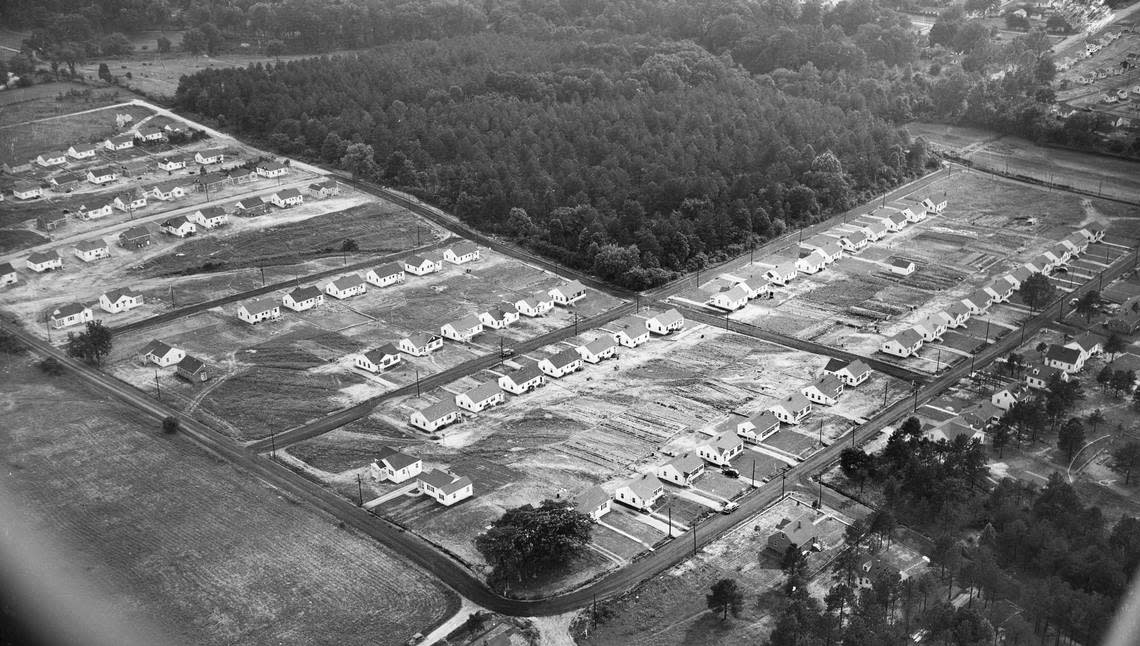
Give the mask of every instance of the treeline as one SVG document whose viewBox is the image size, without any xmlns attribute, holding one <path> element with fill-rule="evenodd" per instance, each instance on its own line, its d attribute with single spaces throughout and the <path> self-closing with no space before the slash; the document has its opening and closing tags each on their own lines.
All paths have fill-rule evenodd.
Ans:
<svg viewBox="0 0 1140 646">
<path fill-rule="evenodd" d="M 881 489 L 885 502 L 882 512 L 934 537 L 933 559 L 948 590 L 953 585 L 985 597 L 987 605 L 1004 598 L 1020 606 L 1031 620 L 1035 634 L 1064 634 L 1082 643 L 1098 643 L 1110 624 L 1110 620 L 1140 562 L 1140 521 L 1128 516 L 1111 523 L 1098 508 L 1086 506 L 1071 486 L 1056 473 L 1041 490 L 1008 478 L 991 488 L 987 485 L 984 450 L 979 443 L 960 437 L 953 442 L 933 441 L 923 434 L 920 422 L 912 417 L 893 434 L 882 452 L 874 456 L 849 448 L 841 458 L 841 470 L 857 483 L 872 482 Z M 1065 403 L 1041 403 L 1046 419 L 1062 416 Z M 1053 397 L 1060 400 L 1074 395 L 1070 393 Z"/>
<path fill-rule="evenodd" d="M 529 37 L 486 34 L 434 42 L 417 42 L 376 52 L 233 69 L 206 70 L 181 79 L 174 106 L 214 120 L 222 126 L 265 141 L 285 154 L 343 164 L 362 175 L 410 190 L 483 229 L 517 237 L 547 255 L 631 287 L 642 288 L 796 226 L 843 209 L 920 171 L 927 161 L 923 146 L 911 146 L 905 133 L 870 112 L 783 92 L 695 45 L 646 36 L 596 40 L 572 36 Z M 347 155 L 351 144 L 371 146 L 371 155 Z"/>
</svg>

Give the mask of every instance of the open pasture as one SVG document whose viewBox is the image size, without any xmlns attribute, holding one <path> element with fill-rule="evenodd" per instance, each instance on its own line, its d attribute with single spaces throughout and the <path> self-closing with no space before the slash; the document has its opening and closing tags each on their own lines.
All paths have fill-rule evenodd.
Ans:
<svg viewBox="0 0 1140 646">
<path fill-rule="evenodd" d="M 185 438 L 159 435 L 157 423 L 66 377 L 46 378 L 30 358 L 0 361 L 0 407 L 6 421 L 0 428 L 9 470 L 4 486 L 19 512 L 5 520 L 6 532 L 21 534 L 54 551 L 37 567 L 46 577 L 57 563 L 76 599 L 98 603 L 92 610 L 122 626 L 140 630 L 131 642 L 163 644 L 278 644 L 283 643 L 402 644 L 413 634 L 450 616 L 459 606 L 452 594 L 433 578 L 371 540 L 339 528 L 326 516 L 313 512 L 207 454 Z M 83 597 L 86 590 L 98 590 L 99 596 Z"/>
</svg>

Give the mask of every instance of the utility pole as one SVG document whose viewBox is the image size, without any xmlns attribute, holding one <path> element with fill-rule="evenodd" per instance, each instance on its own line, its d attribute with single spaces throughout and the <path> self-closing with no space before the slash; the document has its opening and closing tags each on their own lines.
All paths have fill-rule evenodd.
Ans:
<svg viewBox="0 0 1140 646">
<path fill-rule="evenodd" d="M 912 383 L 914 402 L 913 408 L 914 412 L 917 412 L 917 405 L 919 388 L 917 380 Z"/>
<path fill-rule="evenodd" d="M 818 437 L 819 443 L 821 447 L 823 446 L 822 439 L 822 433 L 823 421 L 824 420 L 820 419 L 818 428 L 818 432 L 819 436 Z"/>
<path fill-rule="evenodd" d="M 818 504 L 819 508 L 822 508 L 822 479 L 825 472 L 821 471 L 818 476 L 819 493 L 818 498 Z"/>
<path fill-rule="evenodd" d="M 986 324 L 985 341 L 985 345 L 989 345 L 989 339 L 990 325 L 991 319 L 987 317 Z"/>
<path fill-rule="evenodd" d="M 45 326 L 47 333 L 49 344 L 51 343 L 51 333 L 50 318 L 49 320 L 45 320 Z"/>
<path fill-rule="evenodd" d="M 170 297 L 172 304 L 172 308 L 177 308 L 173 286 L 172 284 L 170 287 Z"/>
<path fill-rule="evenodd" d="M 574 333 L 576 337 L 578 334 L 578 323 L 579 317 L 576 311 L 573 313 L 574 317 Z"/>
<path fill-rule="evenodd" d="M 667 507 L 668 517 L 668 536 L 671 540 L 672 536 L 672 532 L 671 509 L 671 499 Z"/>
<path fill-rule="evenodd" d="M 415 368 L 416 380 L 416 387 L 417 396 L 418 398 L 421 394 L 420 389 L 420 379 L 418 371 L 418 368 Z"/>
<path fill-rule="evenodd" d="M 695 558 L 697 551 L 697 526 L 694 524 L 691 529 L 693 536 L 693 555 Z"/>
<path fill-rule="evenodd" d="M 154 377 L 156 388 L 156 395 L 159 400 L 162 399 L 159 379 L 157 369 L 154 369 Z"/>
<path fill-rule="evenodd" d="M 755 480 L 755 475 L 756 463 L 754 458 L 752 461 L 752 478 L 751 476 L 752 487 L 755 488 L 757 487 Z"/>
<path fill-rule="evenodd" d="M 271 459 L 276 461 L 276 455 L 275 440 L 276 432 L 271 433 Z"/>
<path fill-rule="evenodd" d="M 363 502 L 362 483 L 360 473 L 357 474 L 358 494 L 359 506 L 363 507 Z"/>
<path fill-rule="evenodd" d="M 889 382 L 885 381 L 884 380 L 883 397 L 883 403 L 882 405 L 885 409 L 887 402 L 887 398 Z"/>
<path fill-rule="evenodd" d="M 785 486 L 787 467 L 785 466 L 781 471 L 780 476 L 781 474 L 781 499 L 785 496 Z"/>
<path fill-rule="evenodd" d="M 262 286 L 264 287 L 266 283 L 265 276 L 264 267 L 262 266 L 263 267 L 259 267 L 261 274 Z"/>
</svg>

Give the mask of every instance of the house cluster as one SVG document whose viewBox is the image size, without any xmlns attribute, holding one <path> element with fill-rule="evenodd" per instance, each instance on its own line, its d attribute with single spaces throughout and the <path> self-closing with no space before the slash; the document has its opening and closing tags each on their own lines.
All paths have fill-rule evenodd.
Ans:
<svg viewBox="0 0 1140 646">
<path fill-rule="evenodd" d="M 141 349 L 139 356 L 140 361 L 145 365 L 153 365 L 160 369 L 174 366 L 176 375 L 193 383 L 200 383 L 210 379 L 209 368 L 205 362 L 188 354 L 182 349 L 171 346 L 160 340 L 154 339 Z"/>
<path fill-rule="evenodd" d="M 390 447 L 381 447 L 378 454 L 369 467 L 373 479 L 399 484 L 414 480 L 419 493 L 431 497 L 441 504 L 450 506 L 473 495 L 473 484 L 470 478 L 439 469 L 424 472 L 422 460 L 418 457 L 404 453 Z"/>
<path fill-rule="evenodd" d="M 144 126 L 133 131 L 113 136 L 97 143 L 85 142 L 72 144 L 68 148 L 40 153 L 32 162 L 43 169 L 56 169 L 67 168 L 71 162 L 89 162 L 95 159 L 101 150 L 105 153 L 131 149 L 138 144 L 164 141 L 166 137 L 164 130 Z M 63 172 L 47 179 L 47 187 L 56 192 L 69 192 L 85 181 L 96 186 L 102 186 L 118 180 L 121 174 L 117 167 L 108 166 L 90 168 L 85 172 Z M 34 199 L 43 196 L 44 187 L 36 182 L 18 182 L 13 192 L 15 197 L 22 200 Z"/>
<path fill-rule="evenodd" d="M 1047 388 L 1052 380 L 1058 378 L 1066 382 L 1074 375 L 1082 370 L 1089 359 L 1102 353 L 1103 345 L 1100 339 L 1091 333 L 1085 333 L 1064 344 L 1050 344 L 1039 359 L 1030 362 L 1022 368 L 1022 381 L 1028 388 L 1040 390 Z"/>
<path fill-rule="evenodd" d="M 454 396 L 413 412 L 408 420 L 412 426 L 427 432 L 433 432 L 459 421 L 467 414 L 474 414 L 505 402 L 507 393 L 519 396 L 546 385 L 548 379 L 559 379 L 583 369 L 586 363 L 598 363 L 615 355 L 617 346 L 636 347 L 646 342 L 651 334 L 666 335 L 684 328 L 684 319 L 676 309 L 663 312 L 650 311 L 643 316 L 628 316 L 604 328 L 605 333 L 595 340 L 580 346 L 560 349 L 537 361 L 528 361 L 493 381 L 487 381 Z M 356 359 L 355 365 L 368 369 L 372 366 L 395 365 L 400 359 L 395 350 L 419 357 L 420 348 L 415 344 L 435 342 L 442 346 L 442 337 L 419 338 L 426 335 L 414 335 L 400 340 L 398 348 L 390 345 L 365 353 Z M 368 357 L 369 353 L 379 352 L 378 356 Z"/>
<path fill-rule="evenodd" d="M 719 288 L 707 301 L 710 306 L 730 312 L 742 309 L 751 299 L 772 297 L 776 288 L 788 285 L 800 274 L 816 274 L 848 254 L 857 254 L 870 244 L 878 241 L 891 232 L 900 231 L 910 223 L 917 223 L 943 212 L 947 205 L 947 201 L 936 202 L 928 197 L 913 205 L 899 210 L 895 209 L 865 215 L 862 223 L 854 224 L 855 231 L 835 229 L 815 235 L 799 243 L 797 259 L 779 263 L 762 274 L 744 276 L 724 275 Z M 912 262 L 907 272 L 892 266 L 892 272 L 907 275 L 915 270 Z"/>
<path fill-rule="evenodd" d="M 831 359 L 818 378 L 800 388 L 798 392 L 747 419 L 737 422 L 734 429 L 725 429 L 712 435 L 694 448 L 657 467 L 652 474 L 644 474 L 620 486 L 614 493 L 613 500 L 642 511 L 650 511 L 664 493 L 664 483 L 680 487 L 691 487 L 708 467 L 723 469 L 730 468 L 732 460 L 743 453 L 747 444 L 758 444 L 779 431 L 781 424 L 798 425 L 807 419 L 815 405 L 831 406 L 837 404 L 846 387 L 857 387 L 871 377 L 871 368 L 860 360 L 850 361 Z M 589 506 L 597 502 L 595 493 L 588 497 Z M 580 509 L 586 513 L 592 513 L 587 509 Z"/>
<path fill-rule="evenodd" d="M 1080 229 L 1020 266 L 992 280 L 969 295 L 926 317 L 883 341 L 880 346 L 880 352 L 903 358 L 916 356 L 925 342 L 940 341 L 946 330 L 963 327 L 972 316 L 984 314 L 992 304 L 1007 302 L 1027 278 L 1036 273 L 1048 275 L 1060 267 L 1066 266 L 1071 260 L 1086 252 L 1089 244 L 1101 241 L 1104 235 L 1103 228 L 1094 227 Z"/>
<path fill-rule="evenodd" d="M 132 288 L 117 288 L 101 294 L 98 300 L 99 307 L 106 313 L 115 314 L 126 312 L 140 306 L 146 302 L 143 294 Z M 94 319 L 94 313 L 91 308 L 81 303 L 71 303 L 59 307 L 50 314 L 48 321 L 53 330 L 83 324 Z M 0 272 L 4 271 L 4 266 L 0 265 Z M 0 284 L 4 284 L 1 279 Z"/>
</svg>

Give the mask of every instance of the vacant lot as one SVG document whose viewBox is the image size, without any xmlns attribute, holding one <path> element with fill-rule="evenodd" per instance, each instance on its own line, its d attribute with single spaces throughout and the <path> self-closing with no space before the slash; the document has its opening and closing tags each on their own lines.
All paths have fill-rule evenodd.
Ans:
<svg viewBox="0 0 1140 646">
<path fill-rule="evenodd" d="M 0 127 L 5 127 L 33 120 L 63 115 L 79 111 L 97 108 L 129 100 L 134 96 L 117 88 L 93 89 L 89 86 L 68 82 L 60 82 L 34 85 L 28 88 L 16 88 L 3 90 L 0 95 Z"/>
<path fill-rule="evenodd" d="M 40 153 L 56 150 L 66 150 L 70 144 L 93 142 L 100 142 L 110 136 L 124 132 L 116 126 L 116 114 L 131 114 L 136 121 L 152 114 L 150 110 L 132 105 L 104 109 L 72 115 L 66 115 L 27 124 L 8 126 L 0 130 L 5 141 L 2 155 L 10 162 L 21 162 L 33 159 Z M 84 110 L 94 106 L 77 105 L 71 102 L 63 102 L 72 110 L 77 109 Z"/>
<path fill-rule="evenodd" d="M 1140 200 L 1140 163 L 1116 158 L 1044 147 L 1025 140 L 970 128 L 913 122 L 907 126 L 912 134 L 957 151 L 971 161 L 992 170 L 1030 177 L 1038 180 L 1132 201 Z"/>
<path fill-rule="evenodd" d="M 448 591 L 373 542 L 337 528 L 331 520 L 308 512 L 260 483 L 207 456 L 185 440 L 158 435 L 155 421 L 143 418 L 64 378 L 47 381 L 24 359 L 0 363 L 0 405 L 6 422 L 0 427 L 6 463 L 5 489 L 21 506 L 18 517 L 6 519 L 7 527 L 27 531 L 64 551 L 58 558 L 64 569 L 114 600 L 107 611 L 124 626 L 155 626 L 145 642 L 207 644 L 401 644 L 414 633 L 448 615 L 456 609 Z"/>
</svg>

